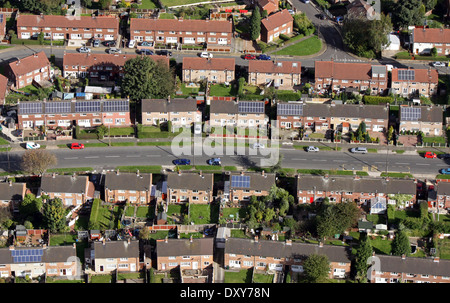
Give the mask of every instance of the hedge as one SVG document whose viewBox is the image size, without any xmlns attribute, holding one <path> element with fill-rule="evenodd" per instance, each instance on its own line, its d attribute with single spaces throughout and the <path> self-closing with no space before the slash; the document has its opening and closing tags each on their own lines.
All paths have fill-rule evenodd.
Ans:
<svg viewBox="0 0 450 303">
<path fill-rule="evenodd" d="M 374 105 L 391 103 L 395 100 L 391 97 L 373 96 L 365 95 L 363 98 L 363 102 L 366 104 L 370 104 Z"/>
</svg>

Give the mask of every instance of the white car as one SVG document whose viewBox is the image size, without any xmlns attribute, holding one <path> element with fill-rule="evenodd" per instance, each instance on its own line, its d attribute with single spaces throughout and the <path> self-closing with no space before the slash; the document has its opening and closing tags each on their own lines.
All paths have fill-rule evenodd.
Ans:
<svg viewBox="0 0 450 303">
<path fill-rule="evenodd" d="M 130 40 L 129 43 L 128 47 L 130 48 L 134 48 L 136 45 L 136 41 L 134 40 Z"/>
<path fill-rule="evenodd" d="M 202 52 L 198 55 L 202 58 L 213 58 L 213 54 L 211 53 L 206 52 Z"/>
<path fill-rule="evenodd" d="M 198 123 L 196 123 L 194 127 L 194 134 L 199 135 L 202 133 L 202 125 Z"/>
<path fill-rule="evenodd" d="M 350 151 L 353 153 L 357 153 L 366 154 L 367 152 L 367 148 L 363 147 L 355 147 L 357 148 L 352 148 Z"/>
<path fill-rule="evenodd" d="M 108 53 L 111 54 L 120 54 L 121 52 L 121 50 L 117 48 L 113 47 L 112 46 L 109 50 L 108 48 Z"/>
<path fill-rule="evenodd" d="M 434 67 L 444 67 L 447 65 L 443 62 L 442 62 L 436 61 L 438 62 L 433 62 L 432 65 Z"/>
<path fill-rule="evenodd" d="M 80 53 L 90 53 L 91 51 L 91 49 L 87 47 L 83 46 L 84 47 L 80 47 L 79 50 Z"/>
<path fill-rule="evenodd" d="M 307 148 L 307 152 L 318 152 L 319 150 L 319 148 L 314 146 L 308 146 Z"/>
<path fill-rule="evenodd" d="M 254 143 L 253 145 L 253 149 L 261 149 L 265 148 L 265 145 L 261 143 Z"/>
<path fill-rule="evenodd" d="M 39 149 L 40 147 L 41 146 L 37 143 L 33 142 L 30 142 L 26 143 L 26 149 Z"/>
</svg>

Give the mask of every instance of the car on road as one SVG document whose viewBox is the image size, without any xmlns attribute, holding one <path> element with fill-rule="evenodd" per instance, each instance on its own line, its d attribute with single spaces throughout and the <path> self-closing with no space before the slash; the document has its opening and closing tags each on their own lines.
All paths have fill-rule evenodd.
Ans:
<svg viewBox="0 0 450 303">
<path fill-rule="evenodd" d="M 266 146 L 262 143 L 254 143 L 253 145 L 253 149 L 264 149 L 265 147 Z"/>
<path fill-rule="evenodd" d="M 256 56 L 251 54 L 246 54 L 244 57 L 245 60 L 256 60 Z"/>
<path fill-rule="evenodd" d="M 174 161 L 173 159 L 173 164 L 176 165 L 190 165 L 190 160 L 188 159 L 175 159 Z"/>
<path fill-rule="evenodd" d="M 81 53 L 90 53 L 91 51 L 91 49 L 87 47 L 83 46 L 81 47 L 77 50 Z"/>
<path fill-rule="evenodd" d="M 172 56 L 172 52 L 170 51 L 165 50 L 161 50 L 159 53 L 159 55 L 166 56 Z"/>
<path fill-rule="evenodd" d="M 148 49 L 141 49 L 140 52 L 140 54 L 147 55 L 154 55 L 154 52 L 152 50 Z"/>
<path fill-rule="evenodd" d="M 444 154 L 440 154 L 436 156 L 440 159 L 450 159 L 450 154 L 446 153 Z"/>
<path fill-rule="evenodd" d="M 219 158 L 210 158 L 212 159 L 208 159 L 207 162 L 208 165 L 221 165 L 221 159 Z"/>
<path fill-rule="evenodd" d="M 37 143 L 33 142 L 30 142 L 26 143 L 26 149 L 39 149 L 40 147 L 41 146 Z"/>
<path fill-rule="evenodd" d="M 450 168 L 443 168 L 445 169 L 441 169 L 440 172 L 442 174 L 450 174 Z"/>
<path fill-rule="evenodd" d="M 358 153 L 365 154 L 367 153 L 367 148 L 363 147 L 354 147 L 356 148 L 352 148 L 351 147 L 350 152 L 354 153 Z"/>
<path fill-rule="evenodd" d="M 430 64 L 434 67 L 444 67 L 447 65 L 443 62 L 435 61 L 437 62 L 433 62 Z"/>
<path fill-rule="evenodd" d="M 424 154 L 424 158 L 431 158 L 429 159 L 437 158 L 437 157 L 436 153 L 431 152 L 427 152 Z"/>
<path fill-rule="evenodd" d="M 84 144 L 80 143 L 71 143 L 70 148 L 71 149 L 84 149 Z"/>
<path fill-rule="evenodd" d="M 211 53 L 206 52 L 202 52 L 198 55 L 202 58 L 213 58 L 213 54 Z"/>
<path fill-rule="evenodd" d="M 268 55 L 262 54 L 258 56 L 258 60 L 271 60 L 271 57 Z"/>
<path fill-rule="evenodd" d="M 319 150 L 319 148 L 314 146 L 308 146 L 306 149 L 307 152 L 318 152 Z"/>
<path fill-rule="evenodd" d="M 128 47 L 130 48 L 134 48 L 136 45 L 136 41 L 132 39 L 132 40 L 129 41 Z"/>
<path fill-rule="evenodd" d="M 94 39 L 96 40 L 93 40 L 92 46 L 95 47 L 100 47 L 100 40 L 98 39 Z"/>
<path fill-rule="evenodd" d="M 116 42 L 112 40 L 107 40 L 109 41 L 105 41 L 104 40 L 103 45 L 109 47 L 114 47 L 116 44 Z"/>
<path fill-rule="evenodd" d="M 109 48 L 107 52 L 110 54 L 120 54 L 121 52 L 121 50 L 117 48 L 113 47 L 112 47 L 110 48 Z"/>
<path fill-rule="evenodd" d="M 308 0 L 302 0 L 302 2 L 308 4 L 306 3 L 310 3 L 310 1 Z"/>
</svg>

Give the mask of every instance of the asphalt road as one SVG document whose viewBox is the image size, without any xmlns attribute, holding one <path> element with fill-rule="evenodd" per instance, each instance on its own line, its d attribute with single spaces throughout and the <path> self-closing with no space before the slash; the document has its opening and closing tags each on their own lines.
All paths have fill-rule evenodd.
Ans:
<svg viewBox="0 0 450 303">
<path fill-rule="evenodd" d="M 153 146 L 135 146 L 133 147 L 111 147 L 87 148 L 83 150 L 55 149 L 48 149 L 58 157 L 57 168 L 83 167 L 91 167 L 97 170 L 107 169 L 113 169 L 118 166 L 149 165 L 158 165 L 171 166 L 173 160 L 180 158 L 190 159 L 192 165 L 206 165 L 206 161 L 212 157 L 220 157 L 224 166 L 236 166 L 246 168 L 252 166 L 269 166 L 260 161 L 269 159 L 268 155 L 271 151 L 278 160 L 276 151 L 269 148 L 258 151 L 251 149 L 243 149 L 234 148 L 230 150 L 219 150 L 218 154 L 214 155 L 200 150 L 194 157 L 193 146 L 186 150 L 188 155 L 177 154 L 177 150 L 172 150 L 170 146 L 157 147 Z M 302 150 L 297 150 L 290 148 L 280 148 L 279 152 L 283 154 L 282 167 L 300 169 L 320 169 L 329 170 L 333 169 L 342 170 L 366 170 L 377 172 L 387 171 L 392 172 L 408 172 L 419 175 L 428 174 L 438 174 L 439 170 L 450 166 L 450 162 L 440 159 L 427 159 L 415 154 L 376 153 L 360 154 L 353 154 L 346 150 L 337 152 L 331 151 L 320 151 L 316 153 L 309 153 Z M 0 154 L 0 170 L 18 170 L 23 152 L 8 153 L 4 152 Z"/>
</svg>

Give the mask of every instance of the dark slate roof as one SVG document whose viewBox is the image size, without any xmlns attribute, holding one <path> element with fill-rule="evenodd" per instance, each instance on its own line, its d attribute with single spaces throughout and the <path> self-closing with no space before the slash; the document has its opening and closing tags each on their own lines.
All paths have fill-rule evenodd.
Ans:
<svg viewBox="0 0 450 303">
<path fill-rule="evenodd" d="M 44 250 L 43 248 L 42 262 L 47 263 L 65 262 L 68 261 L 69 257 L 76 257 L 76 248 L 71 245 L 69 246 L 47 246 Z M 13 259 L 11 251 L 9 248 L 0 248 L 0 264 L 13 264 Z M 14 250 L 29 249 L 42 249 L 42 247 L 29 247 L 19 248 L 15 247 Z M 24 262 L 27 263 L 36 263 L 34 262 Z"/>
<path fill-rule="evenodd" d="M 104 245 L 102 242 L 94 242 L 92 247 L 95 253 L 94 258 L 98 259 L 111 258 L 139 258 L 139 241 L 135 240 L 128 243 L 128 241 L 106 241 Z"/>
<path fill-rule="evenodd" d="M 26 187 L 26 183 L 15 183 L 9 184 L 9 182 L 2 182 L 4 183 L 0 183 L 0 201 L 21 201 L 23 198 L 24 193 L 25 195 L 24 187 Z"/>
<path fill-rule="evenodd" d="M 150 191 L 152 184 L 152 174 L 148 173 L 143 174 L 139 172 L 139 176 L 137 173 L 124 173 L 120 172 L 117 175 L 117 172 L 107 172 L 105 175 L 105 188 L 112 190 L 123 190 Z"/>
<path fill-rule="evenodd" d="M 230 188 L 235 190 L 238 189 L 243 189 L 260 190 L 269 191 L 271 188 L 276 182 L 275 180 L 276 174 L 272 173 L 264 173 L 264 175 L 261 173 L 253 173 L 245 172 L 243 175 L 250 176 L 250 186 L 249 188 L 243 187 L 232 187 L 231 180 L 231 176 L 236 175 L 241 175 L 240 173 L 234 173 L 230 174 Z"/>
<path fill-rule="evenodd" d="M 438 182 L 437 187 L 437 195 L 442 195 L 449 196 L 450 194 L 450 182 Z"/>
<path fill-rule="evenodd" d="M 326 177 L 306 175 L 300 175 L 297 179 L 297 190 L 314 190 L 314 186 L 317 191 L 326 191 L 347 192 L 376 193 L 396 194 L 398 193 L 416 195 L 416 185 L 414 179 L 374 178 L 366 177 L 355 178 L 344 176 L 330 176 Z"/>
<path fill-rule="evenodd" d="M 439 262 L 435 262 L 432 258 L 425 258 L 407 257 L 403 259 L 399 256 L 392 256 L 376 255 L 380 260 L 381 271 L 384 272 L 411 273 L 409 274 L 426 274 L 436 276 L 450 276 L 450 260 L 446 260 L 440 259 Z"/>
<path fill-rule="evenodd" d="M 227 238 L 225 246 L 225 254 L 236 254 L 267 257 L 286 258 L 297 258 L 304 259 L 313 254 L 319 254 L 326 255 L 331 262 L 338 262 L 347 263 L 351 262 L 351 248 L 343 246 L 338 246 L 324 245 L 321 247 L 316 244 L 297 243 L 287 244 L 285 242 L 265 240 L 256 241 L 251 239 L 231 238 Z"/>
<path fill-rule="evenodd" d="M 191 239 L 167 239 L 167 244 L 165 240 L 158 240 L 156 246 L 156 252 L 158 257 L 177 256 L 181 256 L 185 255 L 188 256 L 209 255 L 213 255 L 214 238 L 194 238 L 191 243 Z"/>
<path fill-rule="evenodd" d="M 167 176 L 167 187 L 174 189 L 187 189 L 204 191 L 209 190 L 213 190 L 213 173 L 201 173 L 183 172 L 181 173 L 169 173 Z"/>
<path fill-rule="evenodd" d="M 421 117 L 420 121 L 425 122 L 443 122 L 443 110 L 441 107 L 437 106 L 429 107 L 431 106 L 424 106 L 422 107 L 421 108 Z"/>
<path fill-rule="evenodd" d="M 210 112 L 211 114 L 216 113 L 225 113 L 236 114 L 239 112 L 238 107 L 238 103 L 233 101 L 215 100 L 211 100 L 210 103 Z"/>
<path fill-rule="evenodd" d="M 60 175 L 46 175 L 41 177 L 41 190 L 45 193 L 55 192 L 58 193 L 86 193 L 86 186 L 88 178 L 87 176 L 82 176 Z"/>
<path fill-rule="evenodd" d="M 303 116 L 308 117 L 337 117 L 358 118 L 381 119 L 388 119 L 389 111 L 387 107 L 383 105 L 365 105 L 343 104 L 320 104 L 306 103 L 303 109 Z"/>
<path fill-rule="evenodd" d="M 165 99 L 143 99 L 141 103 L 142 112 L 161 112 L 165 113 L 170 112 L 197 112 L 197 101 L 194 99 L 188 99 L 176 98 L 171 100 Z"/>
</svg>

